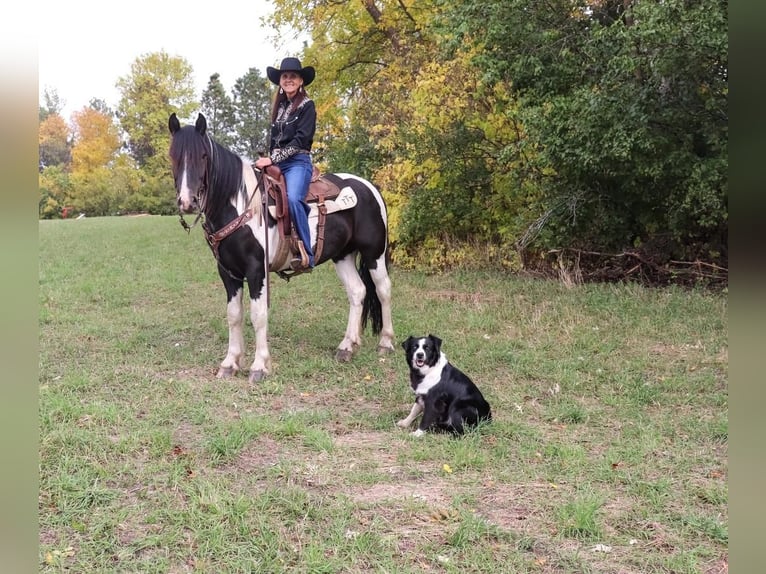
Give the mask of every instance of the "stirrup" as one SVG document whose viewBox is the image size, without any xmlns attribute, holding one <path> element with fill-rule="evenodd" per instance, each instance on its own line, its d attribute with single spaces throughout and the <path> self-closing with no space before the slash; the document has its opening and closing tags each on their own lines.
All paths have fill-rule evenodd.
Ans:
<svg viewBox="0 0 766 574">
<path fill-rule="evenodd" d="M 305 247 L 303 243 L 300 239 L 294 240 L 294 246 L 296 246 L 298 251 L 299 257 L 295 257 L 291 260 L 290 264 L 291 268 L 295 271 L 309 271 L 312 269 L 309 265 L 309 257 L 306 251 Z"/>
</svg>

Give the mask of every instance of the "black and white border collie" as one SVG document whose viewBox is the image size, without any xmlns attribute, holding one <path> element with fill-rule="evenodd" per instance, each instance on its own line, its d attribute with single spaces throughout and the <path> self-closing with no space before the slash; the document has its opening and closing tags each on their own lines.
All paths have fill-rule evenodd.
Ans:
<svg viewBox="0 0 766 574">
<path fill-rule="evenodd" d="M 426 337 L 410 337 L 402 343 L 410 371 L 410 384 L 416 396 L 416 400 L 408 416 L 396 423 L 399 427 L 408 428 L 422 412 L 423 416 L 417 430 L 411 434 L 421 436 L 427 431 L 442 431 L 460 435 L 468 427 L 477 425 L 481 421 L 491 421 L 491 413 L 490 406 L 471 379 L 448 361 L 446 356 L 441 350 L 442 339 L 430 334 Z"/>
</svg>

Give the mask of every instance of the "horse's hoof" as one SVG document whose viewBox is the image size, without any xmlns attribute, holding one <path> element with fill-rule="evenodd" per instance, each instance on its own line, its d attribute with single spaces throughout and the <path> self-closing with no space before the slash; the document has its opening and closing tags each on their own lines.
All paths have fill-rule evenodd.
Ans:
<svg viewBox="0 0 766 574">
<path fill-rule="evenodd" d="M 263 381 L 266 377 L 266 372 L 262 370 L 258 370 L 254 371 L 251 371 L 248 379 L 251 384 Z"/>
<path fill-rule="evenodd" d="M 226 379 L 234 377 L 238 370 L 233 367 L 220 367 L 216 375 L 217 378 L 222 379 Z"/>
<path fill-rule="evenodd" d="M 395 351 L 392 347 L 378 346 L 377 348 L 377 352 L 379 356 L 388 355 L 394 353 Z"/>
<path fill-rule="evenodd" d="M 353 356 L 353 352 L 348 350 L 338 349 L 336 353 L 335 357 L 338 362 L 350 362 Z"/>
</svg>

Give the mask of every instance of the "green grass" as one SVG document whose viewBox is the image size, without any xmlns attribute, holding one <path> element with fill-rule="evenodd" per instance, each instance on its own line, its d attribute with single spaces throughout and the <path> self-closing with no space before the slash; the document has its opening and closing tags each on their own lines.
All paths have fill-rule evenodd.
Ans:
<svg viewBox="0 0 766 574">
<path fill-rule="evenodd" d="M 574 287 L 486 271 L 433 275 L 393 268 L 394 322 L 398 343 L 409 335 L 438 334 L 449 359 L 472 376 L 492 405 L 494 420 L 458 439 L 436 434 L 415 439 L 394 424 L 408 412 L 412 399 L 402 352 L 379 359 L 371 332 L 351 364 L 337 364 L 332 356 L 346 326 L 347 299 L 330 263 L 287 283 L 273 275 L 269 334 L 275 373 L 251 387 L 245 373 L 229 381 L 214 378 L 227 343 L 224 293 L 211 255 L 198 229 L 187 235 L 172 216 L 40 221 L 39 535 L 41 572 L 306 572 L 704 573 L 728 562 L 728 313 L 726 295 L 678 289 L 647 289 L 632 285 L 586 285 Z M 612 551 L 593 551 L 599 543 Z"/>
</svg>

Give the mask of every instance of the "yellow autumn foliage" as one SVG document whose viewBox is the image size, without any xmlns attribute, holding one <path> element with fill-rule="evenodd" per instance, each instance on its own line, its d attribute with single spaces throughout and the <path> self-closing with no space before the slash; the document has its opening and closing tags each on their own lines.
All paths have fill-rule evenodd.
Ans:
<svg viewBox="0 0 766 574">
<path fill-rule="evenodd" d="M 120 148 L 119 131 L 112 118 L 90 107 L 86 107 L 73 113 L 72 118 L 74 126 L 74 145 L 72 151 L 72 163 L 71 170 L 73 175 L 81 175 L 105 167 L 113 160 Z"/>
<path fill-rule="evenodd" d="M 369 138 L 361 147 L 356 139 L 344 152 L 343 157 L 372 171 L 366 174 L 381 190 L 387 203 L 391 241 L 400 242 L 408 211 L 436 209 L 431 234 L 457 230 L 463 212 L 452 213 L 451 203 L 457 196 L 474 215 L 476 233 L 489 236 L 510 229 L 506 215 L 520 200 L 515 194 L 523 192 L 507 173 L 515 158 L 497 160 L 500 151 L 524 135 L 515 104 L 507 86 L 501 83 L 492 90 L 483 86 L 475 62 L 483 47 L 467 40 L 448 54 L 442 50 L 438 27 L 434 25 L 441 8 L 441 2 L 413 0 L 321 0 L 297 6 L 284 0 L 274 0 L 275 14 L 269 21 L 278 29 L 300 28 L 312 38 L 300 56 L 304 64 L 317 67 L 317 79 L 310 88 L 318 110 L 318 140 L 328 154 L 342 147 L 351 133 Z M 475 248 L 486 253 L 488 247 L 466 244 L 464 258 L 476 257 Z M 393 256 L 401 262 L 415 256 L 402 250 Z M 455 253 L 464 248 L 451 239 L 449 246 Z M 466 173 L 482 174 L 480 181 L 471 181 Z M 423 238 L 422 247 L 437 240 L 435 236 Z M 449 259 L 450 253 L 438 257 L 437 266 Z M 360 151 L 369 155 L 360 161 L 355 154 Z M 476 187 L 469 193 L 465 188 L 467 183 Z M 417 220 L 428 220 L 428 213 Z M 419 205 L 423 193 L 426 201 Z"/>
</svg>

